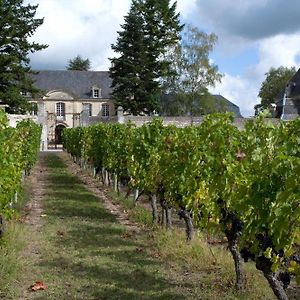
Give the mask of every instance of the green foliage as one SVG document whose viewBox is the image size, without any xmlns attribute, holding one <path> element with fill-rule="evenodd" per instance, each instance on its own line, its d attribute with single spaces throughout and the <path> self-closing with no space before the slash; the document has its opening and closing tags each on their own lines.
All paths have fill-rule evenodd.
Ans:
<svg viewBox="0 0 300 300">
<path fill-rule="evenodd" d="M 261 104 L 255 107 L 257 108 L 255 109 L 268 108 L 271 103 L 274 103 L 280 92 L 284 90 L 288 82 L 296 72 L 295 66 L 290 68 L 282 66 L 278 68 L 272 68 L 265 74 L 266 76 L 265 80 L 262 82 L 260 90 L 258 95 L 261 99 Z"/>
<path fill-rule="evenodd" d="M 25 231 L 21 223 L 16 221 L 14 222 L 9 222 L 4 236 L 0 240 L 0 299 L 18 299 L 19 285 L 14 284 L 19 280 L 19 276 L 24 267 L 24 247 L 26 243 L 26 236 L 28 239 L 28 232 Z"/>
<path fill-rule="evenodd" d="M 78 55 L 74 58 L 69 60 L 68 63 L 67 70 L 71 70 L 88 71 L 90 68 L 90 61 L 87 57 L 87 59 L 83 59 L 80 55 Z"/>
<path fill-rule="evenodd" d="M 11 216 L 11 206 L 15 193 L 20 190 L 22 182 L 23 171 L 29 171 L 35 162 L 37 157 L 37 153 L 40 141 L 41 127 L 32 121 L 28 120 L 20 122 L 16 128 L 7 127 L 8 126 L 4 111 L 0 110 L 0 158 L 1 156 L 0 165 L 0 214 L 3 214 L 7 216 Z"/>
<path fill-rule="evenodd" d="M 155 119 L 146 126 L 144 126 L 137 128 L 132 141 L 133 145 L 131 160 L 131 164 L 129 166 L 129 175 L 133 178 L 132 182 L 141 190 L 143 190 L 148 193 L 156 193 L 159 186 L 160 186 L 162 178 L 161 177 L 161 164 L 160 157 L 164 144 L 164 130 L 162 122 L 160 119 Z"/>
<path fill-rule="evenodd" d="M 259 118 L 256 122 L 252 121 L 248 123 L 245 129 L 245 138 L 243 147 L 246 157 L 240 165 L 237 171 L 240 175 L 237 192 L 233 197 L 235 209 L 240 212 L 240 216 L 245 223 L 243 245 L 249 248 L 258 258 L 264 254 L 273 264 L 272 269 L 275 272 L 280 266 L 284 267 L 284 259 L 290 256 L 293 252 L 293 246 L 300 223 L 300 209 L 299 202 L 300 190 L 299 186 L 300 162 L 300 142 L 299 138 L 300 130 L 300 119 L 287 123 L 283 123 L 277 128 L 263 122 L 263 118 Z"/>
<path fill-rule="evenodd" d="M 112 45 L 112 48 L 120 57 L 111 59 L 112 65 L 110 69 L 110 75 L 112 79 L 113 96 L 117 104 L 123 107 L 124 110 L 135 115 L 141 114 L 150 114 L 157 109 L 158 98 L 162 88 L 158 79 L 170 75 L 170 62 L 162 58 L 168 48 L 176 44 L 179 39 L 179 33 L 183 27 L 179 25 L 179 14 L 176 14 L 176 2 L 171 6 L 169 0 L 158 1 L 150 0 L 133 0 L 129 13 L 125 18 L 125 23 L 121 26 L 123 30 L 119 32 L 116 44 Z"/>
<path fill-rule="evenodd" d="M 9 105 L 9 110 L 12 112 L 25 112 L 28 108 L 27 103 L 21 95 L 21 91 L 26 91 L 32 93 L 38 92 L 32 86 L 33 83 L 28 74 L 32 73 L 30 66 L 29 54 L 46 48 L 48 46 L 29 41 L 38 27 L 43 23 L 43 19 L 38 19 L 34 18 L 36 12 L 37 6 L 31 5 L 24 5 L 22 0 L 1 0 L 0 3 L 0 64 L 0 99 L 5 103 Z"/>
<path fill-rule="evenodd" d="M 268 263 L 272 272 L 282 269 L 289 269 L 284 262 L 293 254 L 295 241 L 299 239 L 300 211 L 299 201 L 300 193 L 300 119 L 281 124 L 277 127 L 266 122 L 263 116 L 246 121 L 244 130 L 240 131 L 234 126 L 232 114 L 218 114 L 208 115 L 200 125 L 181 128 L 172 126 L 164 127 L 161 120 L 156 119 L 149 123 L 137 128 L 130 125 L 111 124 L 107 125 L 99 124 L 83 129 L 66 129 L 65 134 L 65 149 L 82 157 L 99 168 L 104 168 L 120 176 L 129 176 L 131 186 L 149 193 L 156 193 L 165 199 L 169 206 L 187 209 L 193 216 L 196 223 L 202 228 L 220 228 L 225 232 L 235 225 L 234 220 L 238 221 L 241 226 L 239 230 L 242 236 L 238 246 L 247 250 L 255 261 L 264 258 Z M 224 218 L 224 211 L 235 218 Z M 297 274 L 299 268 L 294 266 L 292 271 Z M 77 134 L 84 129 L 84 135 Z M 72 149 L 76 145 L 77 150 Z"/>
<path fill-rule="evenodd" d="M 165 93 L 172 95 L 173 100 L 164 107 L 163 98 L 162 100 L 161 111 L 163 112 L 167 109 L 169 112 L 171 105 L 176 115 L 197 115 L 211 113 L 219 110 L 213 98 L 208 91 L 208 86 L 213 86 L 220 81 L 222 76 L 218 71 L 218 67 L 209 61 L 209 55 L 212 50 L 217 40 L 216 34 L 207 34 L 190 25 L 185 28 L 181 41 L 167 53 L 167 59 L 171 61 L 172 75 L 163 79 Z"/>
</svg>

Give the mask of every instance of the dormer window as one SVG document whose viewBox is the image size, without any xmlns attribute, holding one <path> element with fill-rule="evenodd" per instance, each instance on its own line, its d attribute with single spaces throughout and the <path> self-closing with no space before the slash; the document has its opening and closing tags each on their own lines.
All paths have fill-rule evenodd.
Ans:
<svg viewBox="0 0 300 300">
<path fill-rule="evenodd" d="M 100 98 L 101 96 L 101 89 L 100 89 L 97 87 L 93 87 L 92 90 L 92 97 L 95 98 Z"/>
<path fill-rule="evenodd" d="M 93 92 L 93 97 L 95 98 L 99 98 L 99 89 L 94 89 Z"/>
<path fill-rule="evenodd" d="M 29 97 L 30 96 L 29 92 L 28 92 L 24 90 L 23 90 L 19 93 L 24 97 Z"/>
</svg>

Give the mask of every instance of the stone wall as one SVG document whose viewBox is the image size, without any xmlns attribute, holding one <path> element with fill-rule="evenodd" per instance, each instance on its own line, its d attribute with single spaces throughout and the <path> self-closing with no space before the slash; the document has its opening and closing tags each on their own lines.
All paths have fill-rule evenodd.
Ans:
<svg viewBox="0 0 300 300">
<path fill-rule="evenodd" d="M 11 114 L 7 114 L 7 115 L 9 122 L 9 126 L 15 128 L 17 125 L 17 123 L 23 120 L 31 119 L 32 120 L 37 123 L 38 123 L 38 118 L 37 116 L 27 115 L 21 115 Z"/>
<path fill-rule="evenodd" d="M 116 123 L 125 124 L 129 122 L 134 124 L 138 127 L 143 125 L 143 124 L 151 122 L 155 116 L 139 116 L 125 115 L 117 114 L 119 115 L 108 118 L 96 117 L 89 117 L 85 116 L 81 122 L 81 126 L 87 126 L 98 123 Z M 192 125 L 196 126 L 202 123 L 204 117 L 161 117 L 165 126 L 172 125 L 179 127 L 184 127 Z M 246 118 L 235 118 L 234 123 L 239 129 L 243 129 L 246 121 L 249 120 Z M 274 118 L 267 118 L 265 122 L 269 122 L 273 124 L 278 124 L 280 121 L 280 119 Z"/>
<path fill-rule="evenodd" d="M 204 118 L 205 117 L 192 117 L 194 118 L 188 117 L 162 117 L 164 126 L 173 125 L 177 127 L 184 127 L 192 125 L 196 125 L 196 126 L 201 124 Z M 124 116 L 124 121 L 121 123 L 128 123 L 129 121 L 133 123 L 137 126 L 141 126 L 146 123 L 151 121 L 154 117 L 144 116 Z M 234 118 L 234 123 L 239 129 L 243 129 L 245 125 L 245 122 L 249 119 L 245 118 Z M 281 121 L 280 120 L 275 118 L 265 118 L 266 122 L 269 122 L 273 124 L 277 124 Z"/>
<path fill-rule="evenodd" d="M 34 115 L 27 115 L 7 114 L 7 115 L 9 122 L 9 126 L 15 128 L 20 121 L 30 119 L 34 121 L 35 123 L 43 125 L 42 126 L 42 130 L 40 146 L 40 150 L 46 150 L 48 145 L 47 144 L 47 123 L 46 121 L 47 117 L 46 113 L 44 109 L 44 104 L 39 103 L 39 114 L 38 116 Z"/>
</svg>

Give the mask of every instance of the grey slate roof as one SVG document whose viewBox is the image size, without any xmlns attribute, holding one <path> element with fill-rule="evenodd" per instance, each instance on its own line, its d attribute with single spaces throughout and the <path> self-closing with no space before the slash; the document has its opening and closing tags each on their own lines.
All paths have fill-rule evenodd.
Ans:
<svg viewBox="0 0 300 300">
<path fill-rule="evenodd" d="M 232 112 L 236 118 L 243 118 L 241 114 L 239 106 L 238 106 L 227 99 L 221 95 L 212 95 L 214 101 L 213 105 L 217 110 L 222 111 Z M 162 96 L 160 101 L 163 105 L 163 107 L 167 107 L 172 104 L 174 98 L 174 94 L 166 94 Z M 163 108 L 162 115 L 166 115 L 166 116 L 170 114 L 170 111 L 167 109 Z"/>
<path fill-rule="evenodd" d="M 216 104 L 220 106 L 221 109 L 223 105 L 224 106 L 225 106 L 227 111 L 233 112 L 235 115 L 235 116 L 239 118 L 242 117 L 239 106 L 238 106 L 227 99 L 221 95 L 212 95 L 214 96 L 216 100 Z"/>
<path fill-rule="evenodd" d="M 96 86 L 101 89 L 101 98 L 110 98 L 111 88 L 111 79 L 108 71 L 80 71 L 58 70 L 41 70 L 36 74 L 31 75 L 34 80 L 34 86 L 46 93 L 55 90 L 62 90 L 69 93 L 79 99 L 92 99 L 92 87 Z M 226 107 L 226 110 L 234 113 L 236 117 L 242 117 L 238 106 L 231 102 L 227 99 L 220 95 L 213 95 L 216 100 L 216 105 L 222 108 Z M 300 87 L 300 80 L 299 82 L 299 89 Z"/>
<path fill-rule="evenodd" d="M 280 92 L 276 97 L 274 100 L 274 101 L 278 106 L 282 106 L 283 105 L 283 101 L 284 95 L 287 90 L 288 94 L 287 96 L 291 98 L 298 97 L 300 96 L 300 68 L 294 75 L 287 83 L 286 87 L 282 90 Z"/>
<path fill-rule="evenodd" d="M 38 74 L 31 75 L 35 82 L 34 85 L 37 88 L 45 92 L 48 92 L 52 90 L 62 90 L 70 93 L 77 98 L 83 99 L 87 99 L 92 98 L 92 86 L 96 86 L 101 89 L 101 98 L 110 98 L 111 87 L 111 81 L 108 71 L 80 71 L 58 70 L 44 70 L 42 71 L 38 71 L 37 70 Z"/>
<path fill-rule="evenodd" d="M 276 112 L 275 117 L 284 119 L 285 120 L 291 120 L 299 116 L 300 116 L 300 68 L 288 82 L 286 86 L 279 94 L 274 101 L 276 104 Z M 286 94 L 286 100 L 285 105 L 283 99 Z"/>
<path fill-rule="evenodd" d="M 300 68 L 290 80 L 288 83 L 287 92 L 288 93 L 289 93 L 288 97 L 293 98 L 299 96 L 300 96 Z"/>
</svg>

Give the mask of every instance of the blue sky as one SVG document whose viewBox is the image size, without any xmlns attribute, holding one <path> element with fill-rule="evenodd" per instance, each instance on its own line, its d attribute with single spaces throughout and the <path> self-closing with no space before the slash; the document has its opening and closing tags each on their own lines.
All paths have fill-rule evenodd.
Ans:
<svg viewBox="0 0 300 300">
<path fill-rule="evenodd" d="M 212 54 L 211 57 L 218 66 L 221 72 L 229 72 L 232 76 L 237 76 L 240 74 L 249 66 L 257 64 L 259 62 L 259 58 L 257 48 L 254 46 L 250 46 L 238 52 L 233 54 L 228 53 L 224 53 L 218 50 L 217 46 L 215 50 Z"/>
<path fill-rule="evenodd" d="M 221 94 L 231 101 L 240 106 L 243 116 L 250 116 L 254 114 L 253 106 L 259 102 L 257 96 L 261 83 L 265 79 L 265 74 L 271 67 L 288 66 L 295 66 L 297 70 L 300 65 L 300 0 L 177 0 L 178 10 L 184 23 L 191 24 L 208 33 L 214 32 L 218 37 L 218 42 L 210 57 L 218 67 L 223 76 L 222 82 L 210 88 L 212 93 Z M 32 67 L 36 69 L 64 69 L 69 59 L 79 54 L 83 57 L 91 59 L 93 70 L 107 70 L 109 66 L 108 58 L 113 56 L 110 45 L 115 42 L 120 25 L 130 6 L 130 0 L 26 0 L 24 3 L 39 4 L 37 17 L 45 17 L 44 23 L 35 33 L 34 40 L 43 43 L 49 44 L 49 48 L 31 56 Z"/>
</svg>

